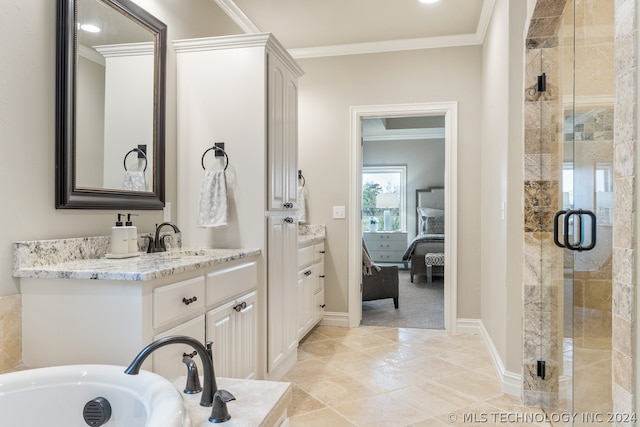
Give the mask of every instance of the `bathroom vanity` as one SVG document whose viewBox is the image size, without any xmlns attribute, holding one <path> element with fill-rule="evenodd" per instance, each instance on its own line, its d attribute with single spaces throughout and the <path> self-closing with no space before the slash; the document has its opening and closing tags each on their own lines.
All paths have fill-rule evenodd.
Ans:
<svg viewBox="0 0 640 427">
<path fill-rule="evenodd" d="M 297 292 L 298 302 L 298 341 L 310 332 L 312 328 L 322 320 L 324 312 L 324 256 L 325 252 L 324 235 L 324 226 L 311 226 L 301 225 L 298 246 L 298 288 Z"/>
<path fill-rule="evenodd" d="M 194 250 L 178 249 L 126 259 L 107 259 L 103 257 L 61 256 L 55 246 L 76 248 L 75 254 L 87 254 L 92 251 L 86 247 L 88 239 L 66 239 L 66 244 L 59 244 L 54 241 L 24 242 L 16 243 L 14 249 L 14 276 L 19 277 L 23 303 L 23 363 L 29 367 L 90 363 L 128 365 L 143 347 L 159 338 L 170 335 L 187 335 L 202 341 L 212 341 L 216 375 L 237 378 L 256 378 L 258 366 L 256 294 L 260 249 L 204 249 Z M 146 361 L 145 368 L 165 376 L 185 375 L 186 370 L 182 362 L 183 354 L 191 354 L 191 347 L 175 345 L 154 352 L 152 361 Z M 59 259 L 46 259 L 57 254 Z"/>
</svg>

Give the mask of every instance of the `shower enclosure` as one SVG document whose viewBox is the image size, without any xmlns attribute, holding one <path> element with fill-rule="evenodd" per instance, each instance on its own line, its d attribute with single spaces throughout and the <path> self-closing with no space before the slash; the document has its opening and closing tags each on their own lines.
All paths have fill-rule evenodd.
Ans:
<svg viewBox="0 0 640 427">
<path fill-rule="evenodd" d="M 612 282 L 614 203 L 614 16 L 614 1 L 569 0 L 553 2 L 538 2 L 527 38 L 527 69 L 525 135 L 525 249 L 526 256 L 524 343 L 525 367 L 522 398 L 527 405 L 540 405 L 553 425 L 607 424 L 606 414 L 612 412 Z"/>
</svg>

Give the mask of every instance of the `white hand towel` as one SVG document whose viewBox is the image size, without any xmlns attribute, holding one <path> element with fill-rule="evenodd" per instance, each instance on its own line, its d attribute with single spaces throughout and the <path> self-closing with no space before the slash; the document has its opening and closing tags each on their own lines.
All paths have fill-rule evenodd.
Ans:
<svg viewBox="0 0 640 427">
<path fill-rule="evenodd" d="M 205 170 L 201 187 L 200 196 L 197 225 L 201 227 L 222 227 L 227 225 L 227 213 L 228 207 L 226 178 L 224 170 L 213 171 Z"/>
<path fill-rule="evenodd" d="M 133 191 L 147 191 L 146 188 L 145 174 L 144 171 L 125 171 L 124 179 L 123 184 L 123 189 Z"/>
<path fill-rule="evenodd" d="M 305 191 L 305 187 L 303 186 L 298 186 L 297 196 L 298 206 L 298 222 L 301 223 L 305 223 L 306 221 L 306 212 Z"/>
</svg>

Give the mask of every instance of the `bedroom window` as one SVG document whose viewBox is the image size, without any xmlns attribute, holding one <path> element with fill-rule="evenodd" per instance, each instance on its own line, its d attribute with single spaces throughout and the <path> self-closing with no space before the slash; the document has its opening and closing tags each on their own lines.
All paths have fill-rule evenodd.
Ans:
<svg viewBox="0 0 640 427">
<path fill-rule="evenodd" d="M 406 230 L 406 166 L 363 166 L 362 173 L 362 225 L 364 231 L 372 231 L 389 232 Z"/>
</svg>

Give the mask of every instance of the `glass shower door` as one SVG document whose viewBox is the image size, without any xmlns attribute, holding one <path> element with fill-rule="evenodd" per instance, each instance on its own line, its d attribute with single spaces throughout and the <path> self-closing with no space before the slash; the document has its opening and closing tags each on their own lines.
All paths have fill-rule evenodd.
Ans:
<svg viewBox="0 0 640 427">
<path fill-rule="evenodd" d="M 589 2 L 572 0 L 567 3 L 558 32 L 558 47 L 541 62 L 542 71 L 554 76 L 549 89 L 558 91 L 548 96 L 549 106 L 541 107 L 542 129 L 557 129 L 555 159 L 550 155 L 550 182 L 557 180 L 557 187 L 548 192 L 557 209 L 553 219 L 553 242 L 543 242 L 541 288 L 548 292 L 549 309 L 542 313 L 540 355 L 547 384 L 542 393 L 541 403 L 553 425 L 569 425 L 606 424 L 606 419 L 597 418 L 612 411 L 611 383 L 612 273 L 613 183 L 614 179 L 613 158 L 613 2 Z M 554 189 L 558 199 L 552 196 Z"/>
</svg>

